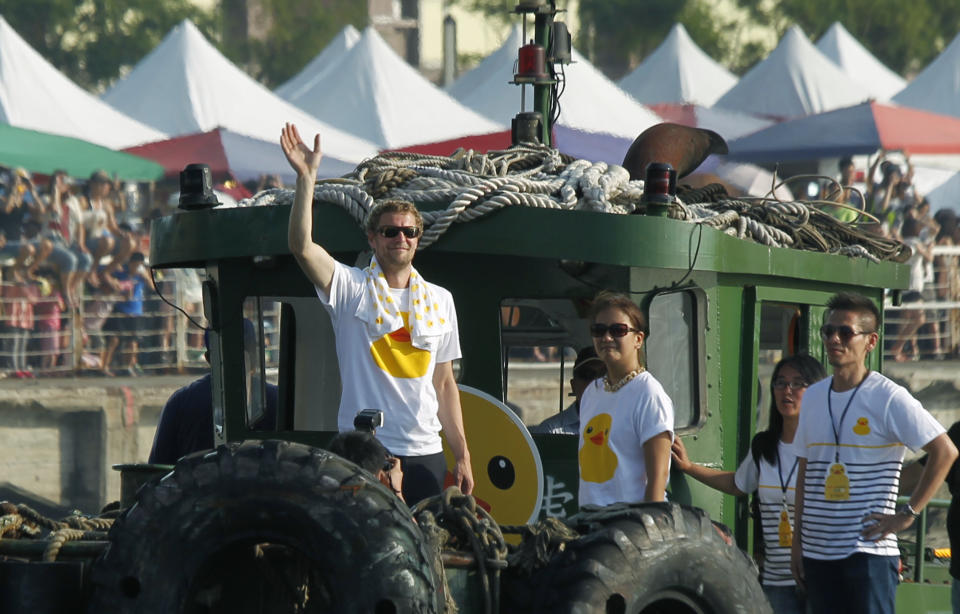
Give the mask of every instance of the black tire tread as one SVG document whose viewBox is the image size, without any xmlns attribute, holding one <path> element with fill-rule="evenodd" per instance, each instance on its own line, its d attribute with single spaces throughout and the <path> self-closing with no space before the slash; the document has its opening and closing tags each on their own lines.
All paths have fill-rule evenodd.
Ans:
<svg viewBox="0 0 960 614">
<path fill-rule="evenodd" d="M 337 455 L 299 444 L 273 440 L 236 442 L 179 459 L 173 471 L 157 483 L 141 488 L 135 503 L 116 521 L 109 534 L 110 546 L 91 568 L 92 594 L 87 611 L 127 613 L 180 612 L 193 574 L 213 552 L 228 542 L 249 539 L 283 543 L 298 549 L 314 560 L 337 557 L 325 562 L 338 576 L 335 585 L 346 593 L 338 612 L 371 612 L 380 598 L 390 598 L 401 612 L 442 612 L 442 598 L 423 537 L 405 505 L 370 475 Z M 135 577 L 141 591 L 134 599 L 122 594 L 121 579 Z"/>
<path fill-rule="evenodd" d="M 769 613 L 770 609 L 758 582 L 756 566 L 742 551 L 724 542 L 704 510 L 672 503 L 622 506 L 587 510 L 572 518 L 571 522 L 584 536 L 567 544 L 566 550 L 537 575 L 534 612 L 553 613 L 604 613 L 608 596 L 622 594 L 627 604 L 627 612 L 639 612 L 650 595 L 664 589 L 676 590 L 701 604 L 705 610 L 723 614 Z"/>
</svg>

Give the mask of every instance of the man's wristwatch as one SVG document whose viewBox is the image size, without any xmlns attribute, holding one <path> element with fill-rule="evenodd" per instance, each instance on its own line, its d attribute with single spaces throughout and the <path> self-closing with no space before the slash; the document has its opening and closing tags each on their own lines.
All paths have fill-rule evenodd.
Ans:
<svg viewBox="0 0 960 614">
<path fill-rule="evenodd" d="M 916 519 L 920 516 L 920 512 L 917 511 L 912 508 L 909 503 L 905 503 L 898 509 L 897 514 L 908 515 L 915 519 Z"/>
</svg>

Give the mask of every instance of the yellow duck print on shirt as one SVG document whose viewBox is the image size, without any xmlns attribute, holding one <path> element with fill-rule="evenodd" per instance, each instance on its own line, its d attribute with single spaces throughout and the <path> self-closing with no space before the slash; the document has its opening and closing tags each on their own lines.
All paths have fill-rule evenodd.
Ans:
<svg viewBox="0 0 960 614">
<path fill-rule="evenodd" d="M 860 417 L 856 422 L 852 429 L 855 434 L 860 435 L 868 435 L 871 431 L 867 417 Z"/>
<path fill-rule="evenodd" d="M 850 491 L 849 480 L 846 474 L 844 465 L 839 463 L 834 463 L 830 468 L 825 481 L 825 499 L 833 501 L 843 501 L 848 500 Z"/>
<path fill-rule="evenodd" d="M 605 482 L 613 478 L 618 464 L 618 458 L 608 445 L 612 421 L 612 417 L 608 414 L 602 413 L 592 418 L 583 429 L 583 446 L 579 452 L 580 476 L 584 481 L 600 483 Z"/>
<path fill-rule="evenodd" d="M 410 333 L 411 329 L 407 312 L 400 312 L 403 322 L 403 327 L 385 335 L 373 343 L 370 348 L 371 355 L 378 366 L 390 375 L 397 378 L 415 378 L 422 377 L 428 373 L 431 355 L 430 351 L 417 348 L 412 345 Z"/>
</svg>

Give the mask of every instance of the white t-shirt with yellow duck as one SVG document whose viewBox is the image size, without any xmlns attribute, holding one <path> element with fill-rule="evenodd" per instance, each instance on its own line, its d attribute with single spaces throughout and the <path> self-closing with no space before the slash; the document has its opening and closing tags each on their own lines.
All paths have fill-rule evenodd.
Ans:
<svg viewBox="0 0 960 614">
<path fill-rule="evenodd" d="M 643 372 L 614 393 L 604 391 L 602 377 L 589 384 L 580 400 L 579 465 L 580 469 L 579 504 L 602 506 L 620 502 L 640 502 L 644 500 L 647 478 L 642 444 L 660 433 L 674 431 L 674 411 L 672 402 L 659 382 L 648 372 Z"/>
<path fill-rule="evenodd" d="M 447 290 L 425 281 L 414 269 L 408 289 L 392 289 L 387 286 L 374 261 L 365 270 L 336 263 L 329 297 L 318 287 L 317 293 L 331 317 L 336 340 L 336 348 L 343 385 L 338 418 L 339 431 L 352 431 L 355 414 L 362 409 L 381 409 L 384 413 L 384 425 L 377 430 L 377 437 L 394 455 L 419 456 L 442 452 L 436 392 L 432 380 L 436 364 L 451 361 L 461 357 L 455 308 L 451 294 Z"/>
<path fill-rule="evenodd" d="M 833 378 L 828 378 L 811 385 L 804 394 L 798 429 L 793 444 L 796 455 L 806 460 L 801 539 L 804 557 L 823 560 L 842 559 L 859 552 L 885 556 L 899 556 L 896 535 L 892 534 L 874 542 L 861 537 L 866 515 L 873 513 L 895 514 L 901 468 L 906 448 L 919 449 L 944 432 L 944 427 L 905 389 L 877 372 L 870 372 L 858 388 L 839 393 L 831 390 Z"/>
</svg>

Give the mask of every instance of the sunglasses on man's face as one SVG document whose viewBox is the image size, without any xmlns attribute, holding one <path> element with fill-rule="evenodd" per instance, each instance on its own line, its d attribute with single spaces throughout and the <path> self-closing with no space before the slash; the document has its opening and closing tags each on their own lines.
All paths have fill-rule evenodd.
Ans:
<svg viewBox="0 0 960 614">
<path fill-rule="evenodd" d="M 407 239 L 413 239 L 418 237 L 420 233 L 420 229 L 413 226 L 382 226 L 378 228 L 378 233 L 382 236 L 389 239 L 395 238 L 402 232 Z"/>
<path fill-rule="evenodd" d="M 603 337 L 608 331 L 611 337 L 618 338 L 623 337 L 629 332 L 639 332 L 638 330 L 622 323 L 615 323 L 610 325 L 599 323 L 591 324 L 590 331 L 592 336 L 598 338 Z"/>
<path fill-rule="evenodd" d="M 820 333 L 823 339 L 828 340 L 836 333 L 843 343 L 847 343 L 853 339 L 853 337 L 860 335 L 867 335 L 871 334 L 871 331 L 857 331 L 847 325 L 841 325 L 837 326 L 830 324 L 825 324 L 820 329 Z"/>
</svg>

